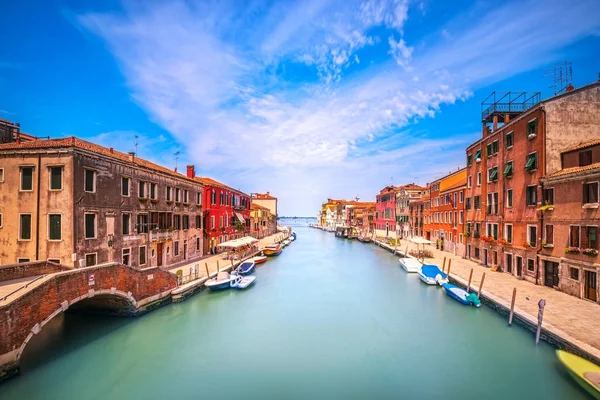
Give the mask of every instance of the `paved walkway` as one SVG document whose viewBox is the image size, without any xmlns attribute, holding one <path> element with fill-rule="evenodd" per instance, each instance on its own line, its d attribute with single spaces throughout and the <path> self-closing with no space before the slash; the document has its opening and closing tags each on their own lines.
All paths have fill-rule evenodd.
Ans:
<svg viewBox="0 0 600 400">
<path fill-rule="evenodd" d="M 444 257 L 452 260 L 450 272 L 451 276 L 460 278 L 467 284 L 471 268 L 474 272 L 471 286 L 478 289 L 484 271 L 486 275 L 482 292 L 509 309 L 514 288 L 517 288 L 515 311 L 522 315 L 527 313 L 528 320 L 537 321 L 538 307 L 538 301 L 543 298 L 547 301 L 544 311 L 543 327 L 553 332 L 600 359 L 600 308 L 598 304 L 569 295 L 551 288 L 518 279 L 514 276 L 501 272 L 493 272 L 488 268 L 448 252 L 437 250 L 432 246 L 426 247 L 433 252 L 433 259 L 426 258 L 425 262 L 435 264 L 442 268 Z M 404 239 L 398 249 L 404 251 L 407 245 L 410 250 L 418 247 Z"/>
</svg>

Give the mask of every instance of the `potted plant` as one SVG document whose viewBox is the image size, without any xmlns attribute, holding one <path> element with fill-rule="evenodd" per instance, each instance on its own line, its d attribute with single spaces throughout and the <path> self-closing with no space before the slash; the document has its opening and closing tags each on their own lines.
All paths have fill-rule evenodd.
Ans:
<svg viewBox="0 0 600 400">
<path fill-rule="evenodd" d="M 598 250 L 591 248 L 587 248 L 582 250 L 582 253 L 589 256 L 595 256 L 599 254 Z"/>
<path fill-rule="evenodd" d="M 171 226 L 168 228 L 168 232 L 173 232 L 175 230 L 174 226 Z"/>
<path fill-rule="evenodd" d="M 479 231 L 475 231 L 474 234 L 474 236 L 472 236 L 476 239 L 479 239 L 480 238 L 480 234 Z"/>
<path fill-rule="evenodd" d="M 554 205 L 548 203 L 550 202 L 546 201 L 545 201 L 544 205 L 539 208 L 539 210 L 543 212 L 548 211 L 553 211 L 554 209 Z"/>
<path fill-rule="evenodd" d="M 509 243 L 506 239 L 502 238 L 500 239 L 498 239 L 498 243 L 504 246 L 509 245 Z"/>
<path fill-rule="evenodd" d="M 567 254 L 574 253 L 572 254 L 580 253 L 580 248 L 570 246 L 572 247 L 567 247 L 565 250 L 565 254 Z"/>
<path fill-rule="evenodd" d="M 143 203 L 147 202 L 148 200 L 148 198 L 144 197 L 139 197 L 138 200 Z"/>
<path fill-rule="evenodd" d="M 467 238 L 471 237 L 471 233 L 468 231 L 466 232 L 465 232 L 463 236 Z"/>
<path fill-rule="evenodd" d="M 151 199 L 151 203 L 154 204 L 156 204 L 160 201 L 157 199 Z"/>
</svg>

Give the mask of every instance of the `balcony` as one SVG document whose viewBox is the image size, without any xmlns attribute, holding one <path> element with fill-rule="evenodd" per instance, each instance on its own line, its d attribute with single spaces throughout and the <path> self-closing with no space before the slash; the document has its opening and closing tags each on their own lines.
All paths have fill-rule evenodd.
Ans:
<svg viewBox="0 0 600 400">
<path fill-rule="evenodd" d="M 172 239 L 174 231 L 162 230 L 152 230 L 154 231 L 150 231 L 150 241 L 164 241 Z"/>
<path fill-rule="evenodd" d="M 242 211 L 246 209 L 246 207 L 244 206 L 239 205 L 235 205 L 234 207 L 233 205 L 233 209 L 236 211 Z"/>
</svg>

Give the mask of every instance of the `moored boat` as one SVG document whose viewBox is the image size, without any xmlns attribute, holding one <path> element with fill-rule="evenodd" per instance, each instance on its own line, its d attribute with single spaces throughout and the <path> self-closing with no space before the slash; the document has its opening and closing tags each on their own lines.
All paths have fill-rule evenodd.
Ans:
<svg viewBox="0 0 600 400">
<path fill-rule="evenodd" d="M 247 275 L 253 272 L 256 266 L 256 265 L 253 261 L 247 260 L 238 265 L 236 269 L 235 268 L 235 273 L 239 275 Z"/>
<path fill-rule="evenodd" d="M 263 252 L 267 257 L 272 256 L 278 256 L 282 251 L 282 246 L 278 244 L 269 244 L 271 245 L 267 245 L 264 249 Z"/>
<path fill-rule="evenodd" d="M 261 264 L 267 261 L 267 256 L 263 255 L 259 255 L 261 256 L 256 256 L 249 259 L 249 261 L 252 261 L 256 264 Z"/>
<path fill-rule="evenodd" d="M 283 239 L 282 246 L 282 247 L 286 247 L 290 245 L 291 242 L 287 239 L 285 239 L 284 241 Z"/>
<path fill-rule="evenodd" d="M 368 243 L 372 241 L 371 238 L 364 236 L 359 236 L 358 235 L 357 240 L 364 243 Z"/>
<path fill-rule="evenodd" d="M 207 287 L 212 291 L 222 290 L 229 288 L 232 280 L 235 279 L 235 275 L 231 275 L 227 272 L 223 271 L 218 273 L 216 277 L 208 279 L 204 284 Z"/>
<path fill-rule="evenodd" d="M 419 272 L 419 276 L 422 281 L 427 284 L 431 285 L 435 285 L 437 284 L 442 285 L 449 282 L 446 274 L 441 271 L 437 266 L 433 265 L 423 265 Z"/>
<path fill-rule="evenodd" d="M 296 232 L 292 232 L 292 234 L 291 234 L 294 240 L 298 239 L 297 238 L 297 236 Z"/>
<path fill-rule="evenodd" d="M 247 276 L 235 275 L 235 279 L 230 282 L 230 286 L 233 288 L 238 289 L 245 289 L 249 286 L 253 284 L 255 282 L 256 278 L 255 276 Z"/>
<path fill-rule="evenodd" d="M 399 261 L 402 268 L 407 272 L 412 273 L 416 273 L 420 272 L 422 264 L 419 260 L 413 257 L 408 256 L 406 257 L 399 258 Z"/>
<path fill-rule="evenodd" d="M 469 293 L 461 287 L 448 283 L 446 283 L 441 286 L 445 289 L 446 294 L 460 303 L 464 305 L 472 305 L 476 307 L 481 307 L 481 301 L 475 293 Z"/>
<path fill-rule="evenodd" d="M 557 350 L 556 352 L 559 360 L 567 369 L 570 374 L 577 382 L 585 390 L 594 398 L 600 400 L 600 366 L 597 365 L 583 358 L 562 350 Z"/>
</svg>

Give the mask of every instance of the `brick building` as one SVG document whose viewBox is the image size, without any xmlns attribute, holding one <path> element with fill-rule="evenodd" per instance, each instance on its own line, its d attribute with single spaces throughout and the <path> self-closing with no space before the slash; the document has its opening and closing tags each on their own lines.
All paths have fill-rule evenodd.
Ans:
<svg viewBox="0 0 600 400">
<path fill-rule="evenodd" d="M 90 266 L 108 262 L 116 262 L 137 267 L 164 266 L 202 256 L 202 184 L 186 176 L 138 157 L 133 153 L 126 154 L 73 137 L 59 139 L 37 140 L 30 135 L 25 142 L 20 134 L 0 146 L 0 264 L 5 264 L 41 260 L 48 260 L 72 267 Z"/>
<path fill-rule="evenodd" d="M 444 250 L 453 252 L 456 250 L 458 255 L 463 253 L 464 199 L 467 178 L 466 169 L 464 168 L 447 175 L 434 181 L 430 185 L 430 220 L 428 228 L 429 235 L 427 239 L 434 241 L 442 248 L 442 241 Z"/>
<path fill-rule="evenodd" d="M 387 237 L 396 237 L 396 219 L 395 215 L 396 211 L 396 188 L 393 186 L 387 186 L 381 190 L 379 194 L 376 197 L 376 209 L 375 230 L 376 236 Z"/>
<path fill-rule="evenodd" d="M 425 226 L 427 218 L 425 211 L 429 204 L 430 200 L 429 189 L 429 184 L 423 192 L 422 196 L 413 200 L 409 202 L 409 215 L 410 233 L 410 237 L 425 237 Z"/>
<path fill-rule="evenodd" d="M 215 252 L 217 245 L 226 241 L 235 239 L 250 234 L 250 196 L 213 179 L 205 177 L 197 177 L 196 180 L 204 185 L 204 237 L 204 250 L 206 253 Z"/>
<path fill-rule="evenodd" d="M 409 205 L 414 200 L 422 197 L 426 191 L 426 188 L 420 186 L 413 183 L 399 186 L 396 190 L 396 224 L 397 236 L 400 238 L 405 238 L 410 236 L 410 210 Z"/>
<path fill-rule="evenodd" d="M 538 208 L 542 205 L 542 194 L 539 182 L 544 175 L 550 175 L 561 168 L 560 154 L 562 150 L 586 140 L 600 138 L 600 83 L 597 82 L 539 102 L 540 93 L 494 93 L 495 97 L 482 103 L 483 134 L 481 139 L 467 147 L 467 185 L 465 203 L 467 226 L 466 232 L 467 240 L 466 257 L 486 265 L 499 265 L 506 272 L 537 283 L 540 277 L 537 259 L 537 254 L 541 247 L 541 228 Z"/>
<path fill-rule="evenodd" d="M 600 303 L 600 297 L 598 292 L 600 273 L 598 233 L 600 219 L 599 204 L 600 160 L 600 139 L 571 147 L 561 154 L 562 168 L 542 179 L 543 203 L 541 207 L 542 237 L 541 249 L 539 254 L 540 284 L 555 288 L 577 297 Z"/>
</svg>

